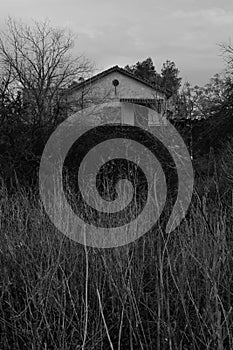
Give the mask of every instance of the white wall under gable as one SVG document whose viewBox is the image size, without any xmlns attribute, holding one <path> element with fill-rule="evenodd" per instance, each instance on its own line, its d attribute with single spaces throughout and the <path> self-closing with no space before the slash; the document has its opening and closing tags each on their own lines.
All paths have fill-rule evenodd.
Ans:
<svg viewBox="0 0 233 350">
<path fill-rule="evenodd" d="M 76 90 L 74 89 L 73 93 L 69 96 L 69 100 L 76 101 L 81 100 L 83 94 L 84 103 L 85 107 L 89 106 L 92 104 L 108 102 L 114 100 L 120 100 L 121 98 L 150 99 L 165 99 L 165 95 L 159 91 L 138 81 L 119 72 L 110 72 L 109 74 L 91 83 L 83 88 Z M 116 88 L 112 85 L 113 80 L 118 80 L 119 84 Z"/>
<path fill-rule="evenodd" d="M 98 94 L 103 95 L 107 94 L 109 99 L 120 98 L 155 98 L 155 97 L 159 98 L 163 98 L 164 94 L 154 90 L 153 88 L 146 85 L 132 78 L 118 72 L 112 72 L 98 81 L 94 82 L 93 86 L 94 90 L 98 90 Z M 119 81 L 119 85 L 116 88 L 116 96 L 115 93 L 115 88 L 112 83 L 115 79 Z M 97 91 L 94 92 L 97 93 Z"/>
</svg>

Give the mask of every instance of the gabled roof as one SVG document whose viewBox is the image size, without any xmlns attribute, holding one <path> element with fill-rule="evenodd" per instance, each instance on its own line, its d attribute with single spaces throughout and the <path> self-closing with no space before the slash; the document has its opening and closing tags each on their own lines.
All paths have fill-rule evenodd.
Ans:
<svg viewBox="0 0 233 350">
<path fill-rule="evenodd" d="M 142 83 L 147 86 L 153 88 L 153 89 L 165 94 L 169 97 L 172 94 L 166 89 L 164 89 L 156 86 L 149 81 L 138 77 L 117 65 L 99 73 L 88 79 L 83 81 L 80 83 L 73 84 L 72 87 L 70 87 L 69 91 L 75 90 L 80 88 L 84 86 L 99 80 L 104 77 L 111 73 L 116 72 L 120 73 Z"/>
</svg>

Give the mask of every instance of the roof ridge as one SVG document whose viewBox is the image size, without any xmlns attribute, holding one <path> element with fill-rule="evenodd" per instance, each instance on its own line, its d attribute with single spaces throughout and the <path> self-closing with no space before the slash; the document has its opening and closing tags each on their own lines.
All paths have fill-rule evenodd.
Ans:
<svg viewBox="0 0 233 350">
<path fill-rule="evenodd" d="M 147 79 L 142 78 L 137 76 L 123 68 L 124 67 L 120 67 L 117 65 L 115 65 L 101 72 L 100 72 L 93 76 L 85 80 L 70 87 L 70 91 L 71 90 L 78 88 L 81 88 L 79 87 L 84 86 L 87 84 L 99 79 L 99 78 L 108 74 L 112 71 L 118 71 L 134 79 L 139 81 L 144 84 L 160 91 L 166 94 L 167 92 L 167 95 L 169 91 L 166 89 L 164 90 L 160 85 L 159 87 L 155 84 L 151 82 Z"/>
</svg>

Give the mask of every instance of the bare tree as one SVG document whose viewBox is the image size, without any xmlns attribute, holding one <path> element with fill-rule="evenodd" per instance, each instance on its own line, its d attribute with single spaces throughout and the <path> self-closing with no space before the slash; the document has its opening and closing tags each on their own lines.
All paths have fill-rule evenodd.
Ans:
<svg viewBox="0 0 233 350">
<path fill-rule="evenodd" d="M 74 80 L 91 72 L 91 66 L 88 60 L 82 56 L 76 57 L 72 57 L 71 53 L 74 43 L 74 38 L 72 34 L 66 30 L 51 27 L 48 21 L 41 23 L 35 22 L 30 26 L 19 21 L 9 18 L 7 24 L 7 30 L 0 35 L 0 58 L 2 66 L 8 71 L 10 71 L 16 85 L 23 90 L 23 95 L 24 103 L 28 101 L 28 105 L 30 112 L 30 121 L 36 125 L 43 123 L 50 123 L 56 119 L 59 113 L 59 108 L 65 104 L 63 92 Z"/>
<path fill-rule="evenodd" d="M 6 30 L 0 34 L 0 158 L 2 169 L 8 179 L 14 172 L 24 179 L 31 179 L 36 173 L 43 148 L 49 136 L 59 122 L 66 117 L 69 106 L 65 92 L 74 80 L 87 76 L 92 72 L 92 67 L 88 60 L 82 56 L 74 57 L 72 51 L 74 44 L 74 38 L 69 31 L 51 27 L 48 21 L 41 23 L 34 22 L 31 26 L 10 18 L 7 22 Z"/>
</svg>

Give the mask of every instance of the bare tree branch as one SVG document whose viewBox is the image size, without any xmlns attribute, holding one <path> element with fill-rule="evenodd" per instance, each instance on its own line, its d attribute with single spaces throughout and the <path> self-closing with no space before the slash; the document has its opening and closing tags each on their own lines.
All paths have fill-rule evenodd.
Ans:
<svg viewBox="0 0 233 350">
<path fill-rule="evenodd" d="M 74 58 L 70 55 L 74 45 L 74 42 L 72 34 L 63 29 L 52 28 L 47 21 L 42 23 L 34 22 L 32 26 L 23 23 L 9 18 L 7 24 L 7 30 L 0 35 L 0 60 L 5 69 L 10 70 L 15 82 L 22 88 L 25 102 L 27 100 L 31 107 L 31 121 L 36 124 L 40 124 L 47 119 L 47 122 L 52 120 L 51 112 L 54 107 L 54 101 L 59 101 L 62 97 L 62 91 L 67 88 L 75 80 L 90 73 L 92 68 L 90 63 L 85 57 L 79 56 Z"/>
</svg>

